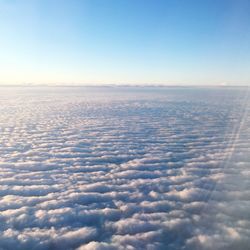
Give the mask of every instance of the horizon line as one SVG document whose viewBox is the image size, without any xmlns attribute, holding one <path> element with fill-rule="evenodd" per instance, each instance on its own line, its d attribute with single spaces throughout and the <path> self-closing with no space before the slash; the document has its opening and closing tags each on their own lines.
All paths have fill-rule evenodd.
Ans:
<svg viewBox="0 0 250 250">
<path fill-rule="evenodd" d="M 91 83 L 87 84 L 79 83 L 80 84 L 64 83 L 30 83 L 10 84 L 1 84 L 0 82 L 0 87 L 250 87 L 250 83 L 246 84 L 231 84 L 227 83 L 215 84 L 169 84 L 162 83 L 164 84 L 154 83 L 125 83 L 109 83 L 111 84 L 105 83 L 96 83 L 91 84 Z"/>
</svg>

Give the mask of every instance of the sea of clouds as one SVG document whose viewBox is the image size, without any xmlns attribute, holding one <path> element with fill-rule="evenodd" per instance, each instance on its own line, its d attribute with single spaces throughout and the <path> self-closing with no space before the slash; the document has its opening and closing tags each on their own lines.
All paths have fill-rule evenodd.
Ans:
<svg viewBox="0 0 250 250">
<path fill-rule="evenodd" d="M 1 87 L 0 96 L 0 250 L 7 250 L 117 250 L 182 250 L 250 249 L 250 101 L 247 88 L 141 88 L 109 87 L 105 88 L 33 87 L 14 88 Z"/>
</svg>

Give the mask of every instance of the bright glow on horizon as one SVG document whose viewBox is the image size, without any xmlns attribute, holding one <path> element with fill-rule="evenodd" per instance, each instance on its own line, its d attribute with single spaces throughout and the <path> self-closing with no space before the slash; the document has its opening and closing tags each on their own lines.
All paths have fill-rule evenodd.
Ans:
<svg viewBox="0 0 250 250">
<path fill-rule="evenodd" d="M 0 61 L 0 84 L 152 84 L 229 85 L 246 85 L 250 83 L 250 15 L 250 2 L 245 0 L 234 1 L 230 0 L 179 1 L 161 0 L 156 1 L 148 0 L 130 0 L 126 1 L 118 0 L 103 1 L 99 0 L 75 0 L 71 1 L 47 0 L 31 0 L 15 1 L 0 0 L 0 30 L 1 34 Z"/>
</svg>

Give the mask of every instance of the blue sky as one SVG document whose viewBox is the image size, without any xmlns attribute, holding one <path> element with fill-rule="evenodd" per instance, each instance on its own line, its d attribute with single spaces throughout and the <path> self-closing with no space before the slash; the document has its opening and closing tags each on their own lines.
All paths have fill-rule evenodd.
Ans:
<svg viewBox="0 0 250 250">
<path fill-rule="evenodd" d="M 250 84 L 250 1 L 244 0 L 109 0 L 0 0 L 0 84 L 37 83 L 64 84 L 148 84 Z"/>
</svg>

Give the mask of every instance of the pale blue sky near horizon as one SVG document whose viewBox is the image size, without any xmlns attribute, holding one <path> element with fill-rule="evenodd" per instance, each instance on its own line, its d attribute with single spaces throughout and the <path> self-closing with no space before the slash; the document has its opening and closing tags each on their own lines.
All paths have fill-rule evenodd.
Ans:
<svg viewBox="0 0 250 250">
<path fill-rule="evenodd" d="M 246 85 L 250 84 L 250 1 L 245 0 L 134 0 L 7 0 L 0 0 L 0 84 L 22 84 L 26 83 L 43 84 L 171 84 L 196 85 Z"/>
</svg>

